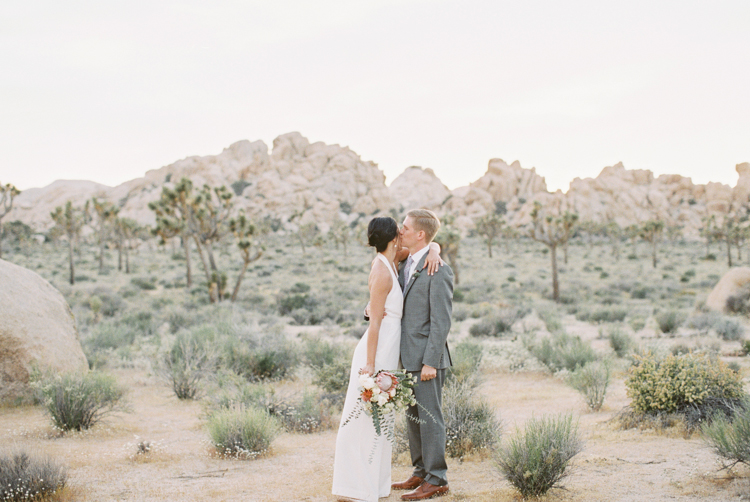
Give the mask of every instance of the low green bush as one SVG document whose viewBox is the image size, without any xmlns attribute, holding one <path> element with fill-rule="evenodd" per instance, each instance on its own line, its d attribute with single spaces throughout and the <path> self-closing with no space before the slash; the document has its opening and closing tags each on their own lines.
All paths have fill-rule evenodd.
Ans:
<svg viewBox="0 0 750 502">
<path fill-rule="evenodd" d="M 213 337 L 200 330 L 194 330 L 191 332 L 178 334 L 169 351 L 163 354 L 158 368 L 161 375 L 171 386 L 177 398 L 183 400 L 189 400 L 198 398 L 202 387 L 202 381 L 208 376 L 214 373 L 218 365 L 218 360 Z"/>
<path fill-rule="evenodd" d="M 578 425 L 569 414 L 555 417 L 545 416 L 528 420 L 524 431 L 517 429 L 507 440 L 497 454 L 497 464 L 501 473 L 524 497 L 537 497 L 546 493 L 561 482 L 569 474 L 570 460 L 584 449 L 578 430 Z"/>
<path fill-rule="evenodd" d="M 79 431 L 88 429 L 96 424 L 107 414 L 118 409 L 123 409 L 122 402 L 125 392 L 123 388 L 119 386 L 113 376 L 94 371 L 84 373 L 68 373 L 59 375 L 43 377 L 34 384 L 38 390 L 40 397 L 55 426 L 63 431 L 74 430 Z"/>
<path fill-rule="evenodd" d="M 156 290 L 156 283 L 157 277 L 151 277 L 147 278 L 145 277 L 132 277 L 131 280 L 131 284 L 143 290 Z"/>
<path fill-rule="evenodd" d="M 272 443 L 281 431 L 281 427 L 277 419 L 273 417 L 266 411 L 261 408 L 236 406 L 231 408 L 219 409 L 210 415 L 207 426 L 212 443 L 220 454 L 224 456 L 247 459 L 252 459 L 268 453 Z"/>
<path fill-rule="evenodd" d="M 481 319 L 478 323 L 471 326 L 469 331 L 472 336 L 490 336 L 497 337 L 509 332 L 516 321 L 525 315 L 525 310 L 518 308 L 511 307 L 497 310 L 488 316 Z"/>
<path fill-rule="evenodd" d="M 446 375 L 447 379 L 453 379 L 459 382 L 472 382 L 475 386 L 478 382 L 478 370 L 482 360 L 483 350 L 480 344 L 468 340 L 464 340 L 456 345 L 452 351 L 452 366 L 448 368 Z"/>
<path fill-rule="evenodd" d="M 625 382 L 628 397 L 632 400 L 631 407 L 635 413 L 649 414 L 672 413 L 680 414 L 685 420 L 690 431 L 703 420 L 709 419 L 718 410 L 722 410 L 746 396 L 741 375 L 733 371 L 722 361 L 703 354 L 690 353 L 678 355 L 669 355 L 661 357 L 647 353 L 643 356 L 635 356 L 633 365 Z"/>
<path fill-rule="evenodd" d="M 443 391 L 443 416 L 446 428 L 446 453 L 449 457 L 461 459 L 470 454 L 487 452 L 492 449 L 500 435 L 500 423 L 495 416 L 493 408 L 477 394 L 475 389 L 470 381 L 461 381 L 454 379 L 447 382 Z"/>
<path fill-rule="evenodd" d="M 623 358 L 627 356 L 634 348 L 635 344 L 631 336 L 620 326 L 612 326 L 607 331 L 607 336 L 610 346 L 618 357 Z"/>
<path fill-rule="evenodd" d="M 592 411 L 599 411 L 602 407 L 610 380 L 610 367 L 608 362 L 590 362 L 584 366 L 578 368 L 569 374 L 567 380 L 569 384 L 583 396 L 588 408 Z"/>
<path fill-rule="evenodd" d="M 0 453 L 0 501 L 15 502 L 45 499 L 64 487 L 67 481 L 67 474 L 65 469 L 51 460 L 31 457 L 26 453 L 21 451 L 10 454 L 6 453 Z"/>
<path fill-rule="evenodd" d="M 585 342 L 578 336 L 572 336 L 562 332 L 552 334 L 552 336 L 543 338 L 539 344 L 533 343 L 529 346 L 530 350 L 535 357 L 552 371 L 555 372 L 565 369 L 569 371 L 573 371 L 578 367 L 584 366 L 588 363 L 596 360 L 596 355 L 591 345 Z"/>
<path fill-rule="evenodd" d="M 576 313 L 576 318 L 581 321 L 596 323 L 607 323 L 622 322 L 626 317 L 628 313 L 627 309 L 620 307 L 604 307 L 589 311 L 583 310 Z"/>
<path fill-rule="evenodd" d="M 724 466 L 729 468 L 739 463 L 750 465 L 750 403 L 744 401 L 732 407 L 730 417 L 720 414 L 714 416 L 712 420 L 703 424 L 701 430 L 703 438 L 707 445 L 728 464 Z"/>
<path fill-rule="evenodd" d="M 730 318 L 722 318 L 714 325 L 714 329 L 721 338 L 726 341 L 736 341 L 741 340 L 744 336 L 744 332 L 745 330 L 743 326 L 738 320 Z"/>
<path fill-rule="evenodd" d="M 747 315 L 750 314 L 750 286 L 744 286 L 734 294 L 729 296 L 726 301 L 726 310 L 731 313 Z"/>
<path fill-rule="evenodd" d="M 682 312 L 674 310 L 667 310 L 661 312 L 656 315 L 656 321 L 660 331 L 665 334 L 673 334 L 677 332 L 678 328 L 682 325 L 685 320 L 685 316 Z"/>
</svg>

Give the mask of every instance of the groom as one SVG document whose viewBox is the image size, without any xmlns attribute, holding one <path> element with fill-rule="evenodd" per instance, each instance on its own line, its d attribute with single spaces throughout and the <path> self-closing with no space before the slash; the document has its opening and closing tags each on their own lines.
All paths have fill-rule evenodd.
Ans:
<svg viewBox="0 0 750 502">
<path fill-rule="evenodd" d="M 407 409 L 407 423 L 411 458 L 414 469 L 412 476 L 404 482 L 392 484 L 393 489 L 410 491 L 402 495 L 402 500 L 421 500 L 448 493 L 447 468 L 445 457 L 446 433 L 442 410 L 442 392 L 446 370 L 452 364 L 446 340 L 451 326 L 452 297 L 453 293 L 453 272 L 448 265 L 441 266 L 434 275 L 428 275 L 426 270 L 422 271 L 430 243 L 440 227 L 440 221 L 432 211 L 420 209 L 408 212 L 401 231 L 401 244 L 409 250 L 410 256 L 399 270 L 399 280 L 404 296 L 404 306 L 401 335 L 401 360 L 404 368 L 419 379 L 414 389 L 416 400 L 420 403 Z"/>
</svg>

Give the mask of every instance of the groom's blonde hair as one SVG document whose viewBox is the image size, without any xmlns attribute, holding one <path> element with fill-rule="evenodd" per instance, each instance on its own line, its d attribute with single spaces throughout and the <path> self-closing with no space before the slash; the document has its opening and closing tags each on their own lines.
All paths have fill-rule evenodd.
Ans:
<svg viewBox="0 0 750 502">
<path fill-rule="evenodd" d="M 431 243 L 441 226 L 440 221 L 435 213 L 426 209 L 415 209 L 410 211 L 407 213 L 407 217 L 411 217 L 415 230 L 420 231 L 420 230 L 425 232 L 426 242 Z"/>
</svg>

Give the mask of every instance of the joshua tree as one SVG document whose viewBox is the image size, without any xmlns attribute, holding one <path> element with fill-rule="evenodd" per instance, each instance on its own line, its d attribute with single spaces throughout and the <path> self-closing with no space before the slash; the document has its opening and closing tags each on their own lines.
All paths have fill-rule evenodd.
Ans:
<svg viewBox="0 0 750 502">
<path fill-rule="evenodd" d="M 299 224 L 295 235 L 301 247 L 303 254 L 306 254 L 306 245 L 312 245 L 317 237 L 318 237 L 320 232 L 316 224 L 311 222 L 312 223 Z M 296 219 L 301 217 L 302 213 L 296 211 L 289 219 L 290 223 Z"/>
<path fill-rule="evenodd" d="M 637 258 L 637 241 L 640 236 L 641 232 L 641 226 L 638 224 L 632 224 L 625 227 L 624 231 L 624 235 L 631 241 L 632 247 L 632 255 Z"/>
<path fill-rule="evenodd" d="M 191 218 L 192 209 L 191 202 L 193 195 L 193 183 L 187 178 L 182 178 L 173 189 L 164 186 L 159 201 L 149 202 L 148 206 L 156 215 L 156 225 L 151 232 L 159 237 L 162 244 L 176 237 L 180 237 L 185 252 L 186 264 L 186 284 L 188 288 L 192 287 L 192 271 L 190 249 L 190 241 L 192 237 L 188 223 Z"/>
<path fill-rule="evenodd" d="M 604 227 L 604 230 L 609 238 L 612 248 L 612 255 L 616 261 L 619 261 L 620 255 L 620 241 L 622 237 L 623 233 L 623 229 L 614 220 L 610 220 Z"/>
<path fill-rule="evenodd" d="M 73 254 L 74 250 L 74 243 L 79 235 L 84 222 L 84 217 L 83 212 L 79 209 L 73 208 L 72 204 L 69 200 L 64 207 L 60 206 L 56 207 L 55 211 L 50 214 L 60 232 L 66 234 L 68 241 L 69 261 L 70 277 L 69 281 L 71 285 L 75 284 L 75 275 Z"/>
<path fill-rule="evenodd" d="M 534 201 L 534 208 L 531 213 L 532 223 L 528 231 L 528 235 L 533 239 L 546 245 L 550 251 L 552 273 L 553 297 L 554 301 L 559 301 L 559 289 L 557 259 L 557 248 L 562 245 L 564 246 L 570 238 L 572 234 L 570 225 L 576 221 L 578 216 L 573 213 L 566 212 L 562 215 L 557 216 L 545 215 L 541 203 Z"/>
<path fill-rule="evenodd" d="M 84 211 L 85 219 L 98 234 L 99 245 L 100 249 L 99 256 L 99 274 L 103 273 L 104 269 L 104 250 L 107 239 L 107 235 L 116 220 L 119 209 L 110 202 L 94 197 L 87 201 L 84 207 Z"/>
<path fill-rule="evenodd" d="M 652 252 L 652 260 L 653 268 L 657 268 L 657 245 L 663 232 L 665 225 L 663 220 L 653 219 L 646 222 L 641 226 L 640 233 L 641 238 L 645 240 L 651 244 Z"/>
<path fill-rule="evenodd" d="M 21 193 L 14 185 L 9 183 L 4 185 L 0 184 L 0 258 L 2 258 L 2 242 L 3 232 L 2 219 L 11 211 L 14 198 Z"/>
<path fill-rule="evenodd" d="M 328 233 L 328 237 L 335 243 L 337 250 L 340 243 L 343 246 L 344 256 L 348 256 L 348 246 L 352 231 L 351 227 L 342 220 L 337 219 L 331 227 Z"/>
<path fill-rule="evenodd" d="M 234 290 L 231 297 L 232 302 L 236 301 L 242 280 L 249 264 L 259 259 L 263 253 L 263 248 L 256 246 L 255 253 L 251 254 L 251 248 L 254 246 L 253 239 L 256 233 L 256 228 L 245 216 L 244 211 L 240 211 L 239 215 L 229 221 L 229 226 L 230 230 L 237 240 L 237 245 L 241 252 L 243 260 L 243 265 L 238 277 Z"/>
<path fill-rule="evenodd" d="M 136 220 L 128 218 L 119 218 L 119 217 L 114 220 L 115 226 L 115 230 L 117 238 L 118 258 L 118 270 L 122 271 L 122 259 L 124 253 L 125 257 L 125 273 L 130 274 L 129 259 L 129 250 L 131 245 L 131 241 L 140 228 Z"/>
<path fill-rule="evenodd" d="M 579 217 L 578 214 L 572 213 L 566 210 L 561 217 L 561 227 L 565 235 L 563 244 L 564 264 L 568 265 L 568 244 L 575 231 Z M 589 237 L 591 243 L 591 233 L 594 233 L 589 229 Z M 593 222 L 589 222 L 593 225 Z"/>
<path fill-rule="evenodd" d="M 710 245 L 713 240 L 717 237 L 717 227 L 715 214 L 714 215 L 706 216 L 701 219 L 702 225 L 700 229 L 700 235 L 705 239 L 706 243 L 706 259 L 710 254 Z"/>
<path fill-rule="evenodd" d="M 495 239 L 499 237 L 502 233 L 503 228 L 506 223 L 502 217 L 496 213 L 488 214 L 476 221 L 476 230 L 477 234 L 483 237 L 487 245 L 489 258 L 492 258 L 492 245 Z"/>
</svg>

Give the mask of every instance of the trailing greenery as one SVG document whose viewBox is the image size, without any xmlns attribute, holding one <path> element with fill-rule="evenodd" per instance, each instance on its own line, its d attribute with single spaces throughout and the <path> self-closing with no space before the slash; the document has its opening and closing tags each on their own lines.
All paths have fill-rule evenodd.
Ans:
<svg viewBox="0 0 750 502">
<path fill-rule="evenodd" d="M 67 474 L 65 469 L 51 460 L 31 457 L 24 451 L 12 453 L 0 453 L 0 501 L 7 502 L 38 500 L 46 498 L 64 487 L 67 481 Z"/>
<path fill-rule="evenodd" d="M 220 454 L 231 457 L 249 459 L 264 455 L 268 452 L 274 439 L 280 434 L 281 428 L 277 419 L 273 417 L 265 410 L 254 407 L 235 406 L 230 408 L 221 408 L 210 415 L 207 426 L 212 443 Z"/>
<path fill-rule="evenodd" d="M 514 434 L 508 437 L 497 454 L 497 464 L 504 477 L 525 497 L 536 497 L 544 494 L 557 485 L 568 475 L 571 459 L 583 450 L 583 444 L 578 431 L 578 425 L 569 414 L 559 416 L 544 416 L 540 418 L 532 418 L 526 422 L 525 430 L 521 431 L 517 428 Z"/>
<path fill-rule="evenodd" d="M 119 386 L 113 376 L 94 371 L 84 373 L 70 373 L 46 377 L 35 383 L 43 403 L 55 426 L 63 431 L 74 430 L 80 431 L 88 429 L 97 423 L 109 412 L 122 408 L 122 399 L 125 392 L 123 388 Z"/>
</svg>

